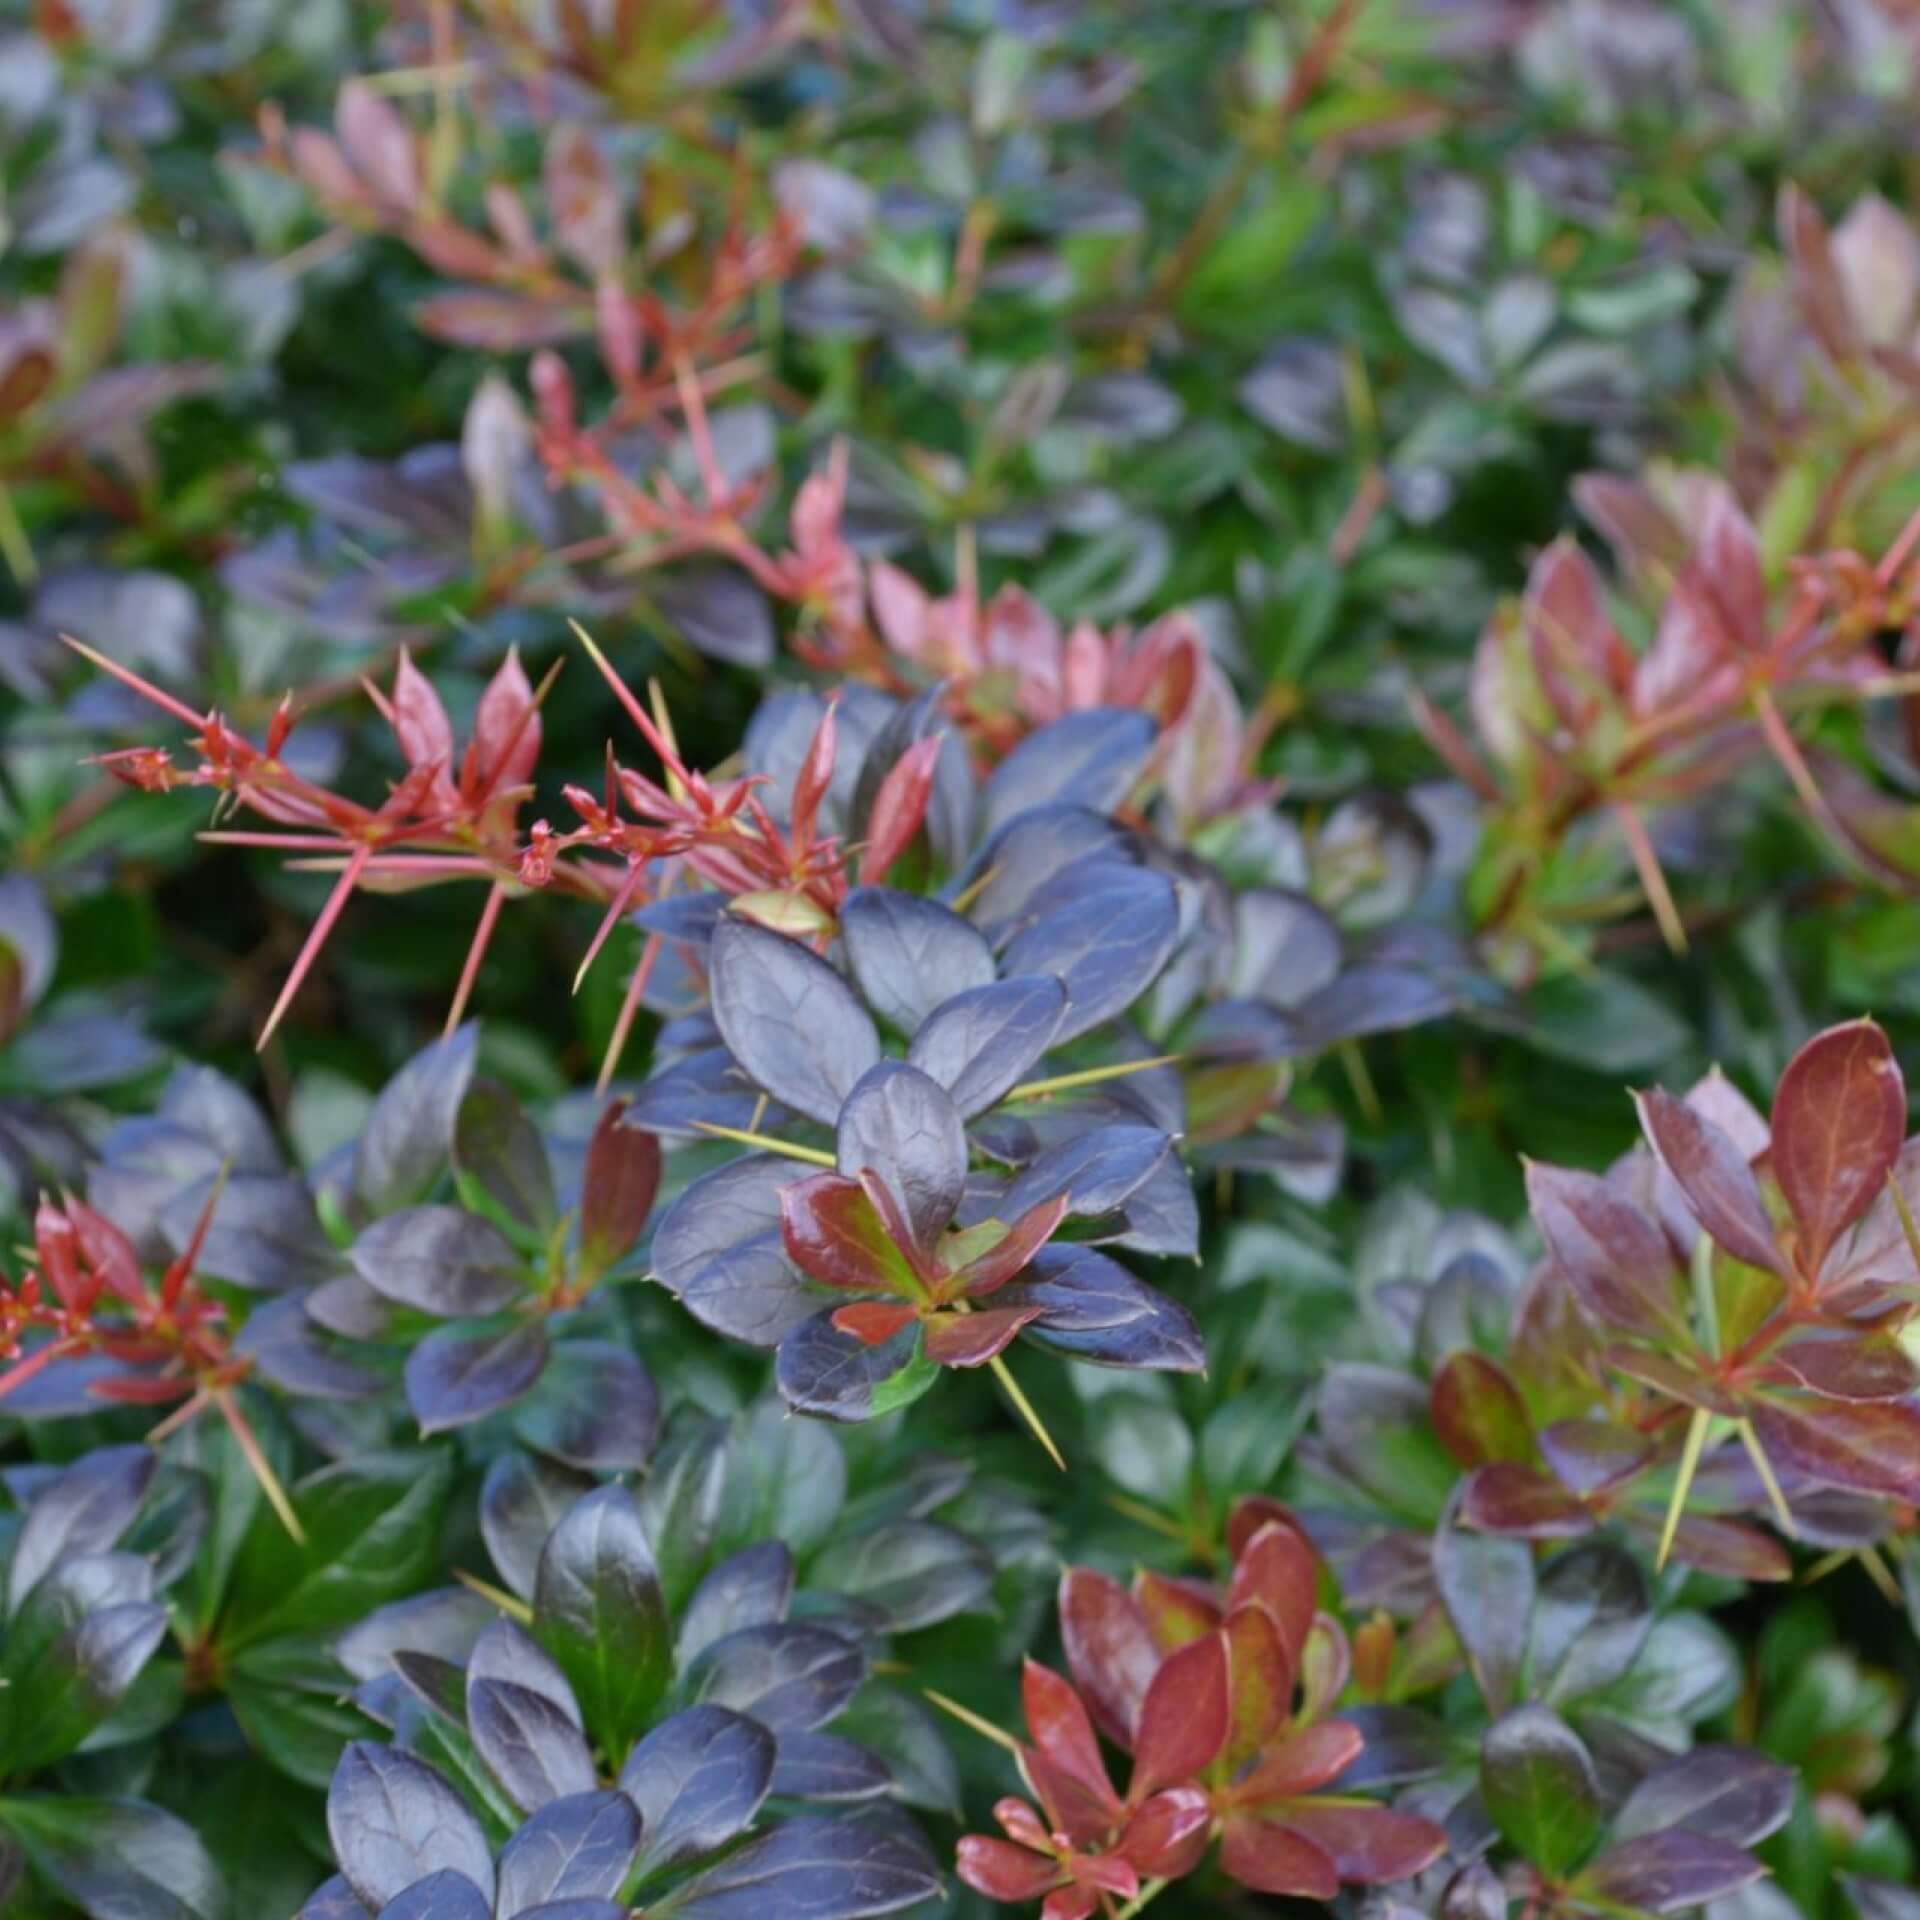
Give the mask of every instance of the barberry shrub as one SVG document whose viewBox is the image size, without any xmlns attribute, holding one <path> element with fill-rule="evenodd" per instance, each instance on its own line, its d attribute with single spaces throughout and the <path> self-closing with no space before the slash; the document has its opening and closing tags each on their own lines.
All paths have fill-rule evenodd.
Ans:
<svg viewBox="0 0 1920 1920">
<path fill-rule="evenodd" d="M 1920 1051 L 1920 247 L 1910 209 L 1920 26 L 1903 0 L 1284 0 L 1256 7 L 1090 0 L 378 0 L 36 1 L 0 18 L 0 1844 L 4 1920 L 858 1920 L 883 1913 L 1125 1920 L 1329 1911 L 1346 1920 L 1916 1920 L 1920 1171 L 1907 1078 Z"/>
</svg>

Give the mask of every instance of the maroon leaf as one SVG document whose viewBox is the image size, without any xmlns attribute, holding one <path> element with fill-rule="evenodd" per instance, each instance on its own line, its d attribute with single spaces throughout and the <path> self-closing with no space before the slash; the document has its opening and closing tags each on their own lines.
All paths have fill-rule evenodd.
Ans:
<svg viewBox="0 0 1920 1920">
<path fill-rule="evenodd" d="M 1053 1820 L 1078 1842 L 1102 1837 L 1120 1818 L 1122 1807 L 1111 1785 L 1085 1705 L 1068 1681 L 1029 1658 L 1023 1668 L 1023 1706 L 1032 1749 L 1028 1764 Z"/>
<path fill-rule="evenodd" d="M 1342 1881 L 1382 1885 L 1411 1877 L 1433 1863 L 1446 1850 L 1446 1833 L 1432 1821 L 1379 1806 L 1324 1803 L 1309 1800 L 1290 1807 L 1285 1818 L 1291 1829 L 1326 1852 Z"/>
<path fill-rule="evenodd" d="M 1359 1728 L 1344 1720 L 1325 1720 L 1302 1729 L 1263 1756 L 1259 1764 L 1225 1791 L 1234 1805 L 1254 1810 L 1289 1802 L 1326 1786 L 1355 1762 L 1365 1748 Z"/>
<path fill-rule="evenodd" d="M 1470 1468 L 1498 1461 L 1530 1462 L 1535 1450 L 1531 1422 L 1522 1396 L 1505 1371 L 1491 1358 L 1469 1348 L 1452 1353 L 1435 1375 L 1431 1387 L 1432 1418 L 1437 1435 L 1457 1461 Z"/>
<path fill-rule="evenodd" d="M 789 1257 L 806 1276 L 823 1285 L 865 1292 L 912 1293 L 912 1276 L 906 1262 L 887 1234 L 878 1212 L 858 1181 L 825 1172 L 797 1181 L 783 1190 L 780 1200 L 783 1244 Z"/>
<path fill-rule="evenodd" d="M 517 650 L 512 648 L 489 682 L 477 707 L 473 745 L 479 778 L 485 791 L 496 793 L 522 787 L 531 779 L 540 751 L 543 724 Z"/>
<path fill-rule="evenodd" d="M 1902 1077 L 1883 1032 L 1869 1021 L 1857 1021 L 1825 1030 L 1799 1050 L 1781 1076 L 1773 1104 L 1771 1165 L 1799 1229 L 1798 1257 L 1803 1275 L 1816 1275 L 1832 1244 L 1877 1198 L 1898 1158 L 1905 1135 L 1907 1108 Z"/>
<path fill-rule="evenodd" d="M 831 1317 L 833 1326 L 869 1347 L 883 1346 L 917 1319 L 917 1310 L 910 1304 L 879 1301 L 859 1301 L 835 1310 Z M 931 1329 L 925 1347 L 932 1358 Z"/>
<path fill-rule="evenodd" d="M 1898 1338 L 1886 1333 L 1840 1333 L 1799 1339 L 1779 1349 L 1773 1357 L 1773 1367 L 1788 1380 L 1827 1398 L 1854 1401 L 1889 1401 L 1903 1399 L 1920 1385 L 1920 1372 Z"/>
<path fill-rule="evenodd" d="M 1295 1669 L 1273 1617 L 1263 1605 L 1251 1604 L 1231 1609 L 1222 1625 L 1227 1641 L 1231 1722 L 1227 1751 L 1230 1762 L 1257 1751 L 1282 1727 L 1292 1709 Z"/>
<path fill-rule="evenodd" d="M 1592 1530 L 1594 1521 L 1582 1502 L 1535 1468 L 1502 1461 L 1477 1469 L 1466 1482 L 1461 1497 L 1461 1516 L 1471 1526 L 1485 1532 L 1543 1539 L 1578 1537 Z"/>
<path fill-rule="evenodd" d="M 1725 1517 L 1683 1512 L 1672 1539 L 1671 1557 L 1679 1563 L 1700 1571 L 1740 1580 L 1778 1582 L 1792 1577 L 1792 1559 L 1784 1547 L 1773 1537 L 1747 1522 Z M 1664 1535 L 1665 1502 L 1657 1508 L 1626 1508 L 1621 1515 L 1625 1525 L 1652 1551 Z"/>
<path fill-rule="evenodd" d="M 1025 1903 L 1039 1898 L 1063 1879 L 1058 1862 L 1013 1843 L 990 1836 L 968 1835 L 960 1839 L 956 1852 L 956 1872 L 967 1885 L 988 1898 L 1003 1903 Z"/>
<path fill-rule="evenodd" d="M 1221 1864 L 1228 1875 L 1250 1889 L 1279 1895 L 1329 1901 L 1339 1892 L 1339 1875 L 1326 1852 L 1282 1822 L 1238 1814 L 1225 1823 Z"/>
<path fill-rule="evenodd" d="M 1528 1161 L 1524 1170 L 1531 1212 L 1559 1266 L 1585 1309 L 1607 1326 L 1635 1334 L 1670 1333 L 1684 1328 L 1675 1304 L 1675 1262 L 1662 1232 L 1596 1175 Z"/>
<path fill-rule="evenodd" d="M 452 725 L 437 692 L 413 664 L 406 649 L 401 649 L 391 698 L 394 731 L 410 768 L 417 770 L 430 767 L 449 768 L 453 757 Z"/>
<path fill-rule="evenodd" d="M 1174 1787 L 1153 1796 L 1130 1818 L 1119 1843 L 1119 1851 L 1142 1877 L 1176 1879 L 1194 1870 L 1209 1844 L 1212 1810 L 1207 1793 L 1192 1787 Z"/>
<path fill-rule="evenodd" d="M 1164 1788 L 1191 1780 L 1212 1762 L 1226 1743 L 1230 1722 L 1227 1650 L 1224 1637 L 1217 1632 L 1204 1635 L 1170 1655 L 1161 1665 L 1141 1707 L 1130 1798 L 1137 1804 Z"/>
<path fill-rule="evenodd" d="M 1729 488 L 1714 488 L 1709 498 L 1700 538 L 1688 568 L 1691 578 L 1712 606 L 1730 645 L 1750 655 L 1765 650 L 1768 633 L 1768 593 L 1755 531 Z"/>
<path fill-rule="evenodd" d="M 1598 574 L 1578 544 L 1569 538 L 1555 541 L 1540 557 L 1529 574 L 1523 612 L 1526 630 L 1541 685 L 1563 724 L 1579 729 L 1599 693 L 1614 683 L 1617 668 L 1631 669 L 1631 661 L 1606 612 Z"/>
<path fill-rule="evenodd" d="M 1763 1877 L 1764 1869 L 1751 1854 L 1725 1840 L 1678 1828 L 1645 1834 L 1608 1849 L 1581 1875 L 1580 1887 L 1587 1895 L 1611 1905 L 1659 1915 L 1694 1908 L 1727 1896 Z"/>
<path fill-rule="evenodd" d="M 971 1298 L 986 1295 L 1017 1277 L 1028 1265 L 1037 1251 L 1050 1241 L 1072 1202 L 1069 1193 L 1062 1193 L 1025 1211 L 1009 1228 L 1005 1238 L 960 1271 L 959 1279 L 964 1293 Z"/>
<path fill-rule="evenodd" d="M 1788 185 L 1781 194 L 1778 219 L 1781 241 L 1794 263 L 1796 288 L 1806 320 L 1827 351 L 1837 359 L 1848 359 L 1859 346 L 1850 310 L 1831 252 L 1827 230 L 1815 205 L 1797 186 Z"/>
<path fill-rule="evenodd" d="M 363 80 L 353 79 L 344 83 L 336 102 L 335 127 L 341 145 L 356 171 L 396 211 L 410 212 L 421 195 L 417 139 L 403 116 Z"/>
<path fill-rule="evenodd" d="M 603 1273 L 624 1257 L 638 1241 L 653 1207 L 661 1179 L 662 1155 L 657 1136 L 624 1122 L 629 1102 L 622 1098 L 609 1105 L 598 1122 L 587 1151 L 581 1189 L 580 1241 L 582 1265 L 593 1274 Z"/>
<path fill-rule="evenodd" d="M 1827 1486 L 1920 1502 L 1920 1409 L 1907 1402 L 1791 1401 L 1770 1395 L 1753 1401 L 1752 1416 L 1760 1441 L 1775 1466 Z"/>
<path fill-rule="evenodd" d="M 1687 1404 L 1732 1417 L 1740 1412 L 1736 1401 L 1691 1353 L 1675 1355 L 1643 1347 L 1610 1347 L 1605 1356 L 1607 1365 L 1631 1378 Z"/>
<path fill-rule="evenodd" d="M 1090 1569 L 1070 1568 L 1062 1575 L 1057 1606 L 1066 1655 L 1074 1680 L 1100 1726 L 1120 1747 L 1131 1750 L 1141 1705 L 1160 1663 L 1160 1653 L 1141 1605 L 1128 1590 L 1107 1576 Z"/>
<path fill-rule="evenodd" d="M 1274 1618 L 1290 1670 L 1296 1670 L 1315 1615 L 1319 1572 L 1312 1549 L 1296 1528 L 1288 1522 L 1267 1521 L 1237 1553 L 1228 1599 L 1230 1609 L 1257 1602 Z"/>
<path fill-rule="evenodd" d="M 1748 1264 L 1778 1271 L 1781 1265 L 1771 1220 L 1753 1174 L 1739 1148 L 1720 1128 L 1689 1104 L 1658 1088 L 1637 1096 L 1643 1131 L 1682 1191 L 1698 1223 L 1725 1250 Z"/>
<path fill-rule="evenodd" d="M 1220 1628 L 1223 1617 L 1214 1588 L 1201 1580 L 1168 1576 L 1149 1570 L 1136 1577 L 1135 1595 L 1145 1613 L 1155 1639 L 1163 1654 L 1184 1646 Z"/>
<path fill-rule="evenodd" d="M 862 882 L 873 885 L 883 879 L 914 839 L 926 815 L 944 736 L 934 735 L 915 742 L 899 757 L 882 782 L 869 817 L 867 843 L 861 870 Z"/>
<path fill-rule="evenodd" d="M 970 1314 L 946 1314 L 929 1321 L 923 1343 L 926 1357 L 937 1365 L 964 1368 L 982 1366 L 997 1355 L 1043 1310 L 1033 1307 L 991 1309 Z"/>
</svg>

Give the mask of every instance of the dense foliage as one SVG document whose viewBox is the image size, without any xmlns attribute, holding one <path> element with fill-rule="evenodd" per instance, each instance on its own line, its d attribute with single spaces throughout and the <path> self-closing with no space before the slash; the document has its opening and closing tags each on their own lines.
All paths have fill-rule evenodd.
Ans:
<svg viewBox="0 0 1920 1920">
<path fill-rule="evenodd" d="M 890 1913 L 1178 1920 L 1318 1903 L 1360 1920 L 1920 1920 L 1920 1144 L 1907 1084 L 1920 1036 L 1920 13 L 1884 0 L 0 0 L 0 1912 L 10 1920 L 850 1920 Z"/>
</svg>

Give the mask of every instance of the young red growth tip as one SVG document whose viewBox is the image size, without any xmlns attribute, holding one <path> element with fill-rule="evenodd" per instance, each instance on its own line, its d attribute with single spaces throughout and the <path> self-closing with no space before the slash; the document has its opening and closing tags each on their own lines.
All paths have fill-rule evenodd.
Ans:
<svg viewBox="0 0 1920 1920">
<path fill-rule="evenodd" d="M 1074 1683 L 1028 1662 L 1024 1694 L 1029 1740 L 1021 1763 L 1042 1808 L 1011 1800 L 995 1809 L 1006 1840 L 971 1836 L 960 1844 L 961 1878 L 988 1897 L 1011 1903 L 1045 1897 L 1045 1914 L 1092 1915 L 1108 1891 L 1184 1877 L 1198 1866 L 1218 1834 L 1222 1869 L 1251 1889 L 1331 1899 L 1343 1884 L 1383 1884 L 1421 1872 L 1445 1851 L 1445 1834 L 1434 1824 L 1349 1794 L 1326 1794 L 1364 1750 L 1357 1726 L 1328 1716 L 1350 1670 L 1345 1636 L 1333 1618 L 1317 1611 L 1318 1562 L 1289 1520 L 1247 1502 L 1231 1523 L 1236 1557 L 1225 1586 L 1142 1574 L 1131 1591 L 1091 1570 L 1071 1569 L 1062 1577 L 1059 1612 Z M 1132 1781 L 1124 1799 L 1112 1787 L 1094 1731 L 1095 1714 L 1109 1737 L 1133 1755 Z"/>
</svg>

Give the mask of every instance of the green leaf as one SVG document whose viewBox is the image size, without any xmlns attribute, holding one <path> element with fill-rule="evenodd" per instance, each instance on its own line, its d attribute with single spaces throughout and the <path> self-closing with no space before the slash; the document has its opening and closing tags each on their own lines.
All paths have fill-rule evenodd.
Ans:
<svg viewBox="0 0 1920 1920">
<path fill-rule="evenodd" d="M 427 1582 L 438 1564 L 439 1525 L 452 1481 L 452 1457 L 436 1450 L 375 1453 L 320 1470 L 296 1484 L 291 1497 L 307 1540 L 297 1543 L 268 1509 L 259 1510 L 238 1555 L 218 1642 L 228 1652 L 273 1636 L 338 1628 Z"/>
<path fill-rule="evenodd" d="M 1595 1767 L 1583 1743 L 1558 1716 L 1538 1706 L 1522 1706 L 1504 1716 L 1486 1735 L 1481 1748 L 1480 1779 L 1487 1810 L 1503 1835 L 1527 1860 L 1551 1878 L 1563 1878 L 1585 1859 L 1601 1836 L 1603 1817 Z"/>
<path fill-rule="evenodd" d="M 584 1497 L 568 1511 L 542 1551 L 536 1582 L 532 1632 L 563 1669 L 573 1688 L 588 1729 L 609 1762 L 618 1763 L 645 1729 L 674 1672 L 672 1629 L 646 1530 L 631 1493 L 611 1484 Z"/>
<path fill-rule="evenodd" d="M 94 1920 L 225 1920 L 226 1900 L 220 1877 L 196 1833 L 178 1818 L 140 1800 L 33 1795 L 0 1800 L 0 1823 L 17 1838 L 35 1874 Z"/>
</svg>

